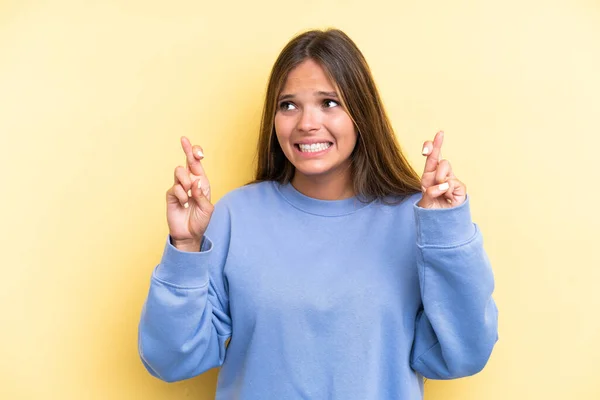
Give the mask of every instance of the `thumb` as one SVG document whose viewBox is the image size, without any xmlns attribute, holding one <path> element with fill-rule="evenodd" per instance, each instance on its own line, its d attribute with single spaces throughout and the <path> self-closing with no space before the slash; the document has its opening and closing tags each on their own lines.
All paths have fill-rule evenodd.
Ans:
<svg viewBox="0 0 600 400">
<path fill-rule="evenodd" d="M 201 182 L 201 178 L 195 180 L 192 184 L 191 190 L 193 199 L 198 205 L 201 210 L 206 214 L 210 214 L 213 206 L 207 196 L 210 190 L 208 186 L 204 187 Z"/>
</svg>

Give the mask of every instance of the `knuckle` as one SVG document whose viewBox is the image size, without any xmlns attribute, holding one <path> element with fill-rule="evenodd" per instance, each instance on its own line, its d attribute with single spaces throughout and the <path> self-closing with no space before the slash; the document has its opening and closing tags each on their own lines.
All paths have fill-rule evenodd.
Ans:
<svg viewBox="0 0 600 400">
<path fill-rule="evenodd" d="M 175 168 L 174 174 L 175 178 L 181 181 L 182 177 L 185 177 L 184 168 L 180 166 L 179 166 Z"/>
<path fill-rule="evenodd" d="M 187 197 L 187 194 L 185 190 L 181 185 L 177 185 L 175 188 L 175 192 L 177 196 L 181 198 L 186 197 Z"/>
</svg>

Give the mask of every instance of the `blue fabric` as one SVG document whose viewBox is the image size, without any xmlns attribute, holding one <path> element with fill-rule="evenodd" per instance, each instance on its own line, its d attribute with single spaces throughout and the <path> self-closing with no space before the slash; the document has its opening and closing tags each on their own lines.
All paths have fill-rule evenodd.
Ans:
<svg viewBox="0 0 600 400">
<path fill-rule="evenodd" d="M 161 262 L 154 271 L 139 325 L 139 353 L 146 368 L 154 376 L 170 383 L 192 377 L 220 365 L 216 399 L 273 400 L 291 399 L 372 400 L 392 399 L 413 400 L 423 399 L 423 378 L 450 379 L 475 374 L 484 367 L 497 340 L 497 309 L 492 297 L 494 278 L 478 226 L 471 221 L 469 198 L 459 207 L 439 210 L 423 209 L 416 205 L 422 194 L 415 193 L 394 206 L 377 200 L 367 204 L 353 198 L 337 201 L 323 201 L 304 196 L 290 184 L 284 185 L 269 181 L 234 189 L 217 203 L 200 252 L 180 252 L 167 240 Z"/>
</svg>

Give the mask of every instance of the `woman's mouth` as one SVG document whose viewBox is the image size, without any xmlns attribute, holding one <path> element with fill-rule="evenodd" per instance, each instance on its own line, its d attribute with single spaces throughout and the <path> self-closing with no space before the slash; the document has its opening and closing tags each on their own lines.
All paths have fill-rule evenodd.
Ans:
<svg viewBox="0 0 600 400">
<path fill-rule="evenodd" d="M 294 144 L 294 148 L 300 153 L 304 155 L 314 155 L 325 152 L 327 150 L 334 144 L 330 142 L 320 142 L 322 143 L 304 144 Z"/>
</svg>

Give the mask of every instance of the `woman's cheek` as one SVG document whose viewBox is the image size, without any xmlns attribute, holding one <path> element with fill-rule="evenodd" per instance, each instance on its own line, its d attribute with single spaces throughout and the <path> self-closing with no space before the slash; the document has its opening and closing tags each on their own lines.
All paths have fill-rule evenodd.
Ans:
<svg viewBox="0 0 600 400">
<path fill-rule="evenodd" d="M 282 116 L 277 117 L 276 115 L 275 124 L 275 129 L 279 137 L 289 137 L 293 127 L 293 121 L 291 118 Z"/>
</svg>

